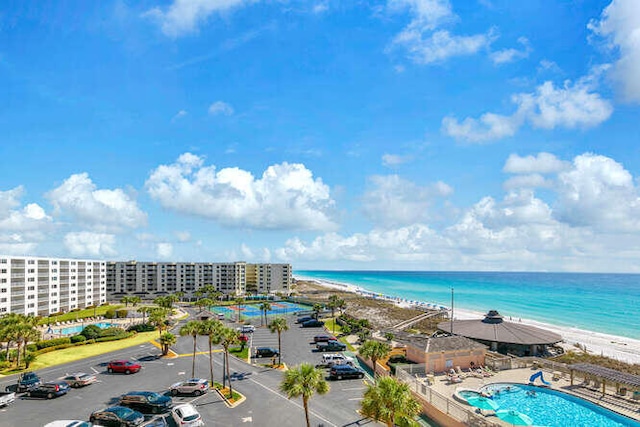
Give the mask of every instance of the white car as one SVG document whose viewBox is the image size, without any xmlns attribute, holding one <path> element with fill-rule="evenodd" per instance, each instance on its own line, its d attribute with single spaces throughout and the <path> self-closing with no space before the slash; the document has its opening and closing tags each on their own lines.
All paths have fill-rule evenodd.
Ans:
<svg viewBox="0 0 640 427">
<path fill-rule="evenodd" d="M 46 424 L 44 427 L 92 427 L 92 423 L 86 421 L 76 420 L 57 420 Z"/>
<path fill-rule="evenodd" d="M 348 364 L 353 366 L 355 362 L 353 358 L 340 353 L 327 353 L 322 355 L 322 363 L 330 367 L 337 365 Z"/>
<path fill-rule="evenodd" d="M 170 386 L 170 390 L 171 394 L 175 396 L 179 394 L 186 394 L 201 395 L 209 391 L 209 383 L 207 379 L 197 378 L 193 378 L 191 379 L 173 384 Z"/>
<path fill-rule="evenodd" d="M 75 374 L 70 374 L 60 378 L 59 380 L 67 383 L 70 387 L 74 387 L 76 388 L 88 385 L 97 382 L 96 376 L 92 374 L 82 373 L 73 373 Z"/>
<path fill-rule="evenodd" d="M 177 426 L 184 427 L 198 427 L 205 426 L 201 416 L 192 404 L 186 403 L 174 406 L 171 411 L 171 415 L 175 422 Z"/>
</svg>

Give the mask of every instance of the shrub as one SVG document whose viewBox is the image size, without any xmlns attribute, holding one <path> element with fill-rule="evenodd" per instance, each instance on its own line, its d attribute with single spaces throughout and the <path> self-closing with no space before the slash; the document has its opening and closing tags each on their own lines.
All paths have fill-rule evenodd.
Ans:
<svg viewBox="0 0 640 427">
<path fill-rule="evenodd" d="M 127 338 L 133 335 L 133 333 L 129 332 L 130 333 L 125 333 L 120 335 L 110 336 L 101 337 L 95 340 L 95 342 L 105 342 L 118 340 Z"/>
<path fill-rule="evenodd" d="M 79 335 L 72 336 L 70 340 L 71 340 L 71 343 L 77 343 L 86 341 L 87 338 L 83 335 L 79 334 Z"/>
<path fill-rule="evenodd" d="M 119 309 L 121 310 L 117 310 L 116 313 L 117 318 L 126 318 L 128 314 L 128 310 L 124 309 Z"/>
<path fill-rule="evenodd" d="M 57 346 L 57 345 L 68 344 L 71 342 L 69 337 L 62 337 L 60 338 L 55 338 L 50 340 L 40 341 L 37 342 L 36 345 L 39 350 L 46 348 Z"/>
<path fill-rule="evenodd" d="M 102 337 L 116 336 L 124 334 L 125 332 L 122 328 L 118 327 L 110 327 L 101 330 L 99 335 L 100 339 Z"/>
<path fill-rule="evenodd" d="M 108 319 L 114 319 L 116 316 L 116 312 L 114 309 L 110 309 L 106 311 L 104 317 Z"/>
<path fill-rule="evenodd" d="M 148 323 L 140 323 L 142 324 L 138 324 L 130 326 L 127 330 L 127 331 L 136 332 L 149 332 L 154 331 L 156 330 L 155 326 Z"/>
<path fill-rule="evenodd" d="M 32 344 L 28 344 L 26 348 L 28 350 L 26 351 L 34 352 L 38 350 L 37 345 L 34 343 L 30 343 Z"/>
<path fill-rule="evenodd" d="M 96 325 L 89 325 L 84 328 L 80 334 L 84 336 L 87 339 L 94 339 L 100 337 L 102 333 L 102 329 Z"/>
</svg>

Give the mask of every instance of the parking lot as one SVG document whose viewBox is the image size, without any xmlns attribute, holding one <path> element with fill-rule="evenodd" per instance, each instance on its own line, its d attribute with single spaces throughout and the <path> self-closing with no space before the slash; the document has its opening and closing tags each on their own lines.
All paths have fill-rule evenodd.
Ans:
<svg viewBox="0 0 640 427">
<path fill-rule="evenodd" d="M 152 391 L 168 393 L 169 385 L 191 377 L 192 349 L 193 342 L 191 337 L 180 337 L 174 348 L 181 356 L 176 358 L 158 358 L 159 350 L 150 343 L 100 356 L 42 370 L 38 372 L 44 381 L 53 380 L 72 372 L 96 373 L 99 382 L 83 388 L 71 389 L 68 394 L 51 400 L 41 399 L 31 399 L 21 395 L 16 401 L 5 408 L 0 408 L 0 427 L 29 426 L 42 426 L 55 419 L 73 419 L 88 420 L 91 412 L 117 403 L 120 395 L 130 391 Z M 234 388 L 248 399 L 234 408 L 229 408 L 216 392 L 211 392 L 199 397 L 180 396 L 174 398 L 174 403 L 192 402 L 201 414 L 207 426 L 233 426 L 243 424 L 258 426 L 299 426 L 305 423 L 301 399 L 289 399 L 278 389 L 282 378 L 282 372 L 263 366 L 270 363 L 271 359 L 253 359 L 251 365 L 232 357 L 229 370 L 241 375 L 239 379 L 233 381 Z M 365 389 L 364 380 L 330 381 L 331 391 L 324 396 L 313 396 L 310 402 L 310 413 L 312 425 L 334 426 L 361 425 L 368 423 L 356 412 Z M 325 331 L 321 328 L 299 328 L 293 316 L 288 318 L 289 330 L 282 333 L 282 360 L 288 367 L 305 361 L 316 365 L 321 363 L 321 353 L 314 352 L 313 336 Z M 107 373 L 106 365 L 109 360 L 124 358 L 138 361 L 144 367 L 139 373 L 128 375 Z M 256 329 L 250 340 L 252 347 L 269 347 L 278 348 L 278 335 L 261 326 L 257 318 Z M 209 378 L 208 344 L 205 337 L 200 337 L 197 342 L 196 377 Z M 216 352 L 214 356 L 214 380 L 220 382 L 222 378 L 222 353 Z M 145 420 L 151 425 L 162 425 L 159 419 L 164 419 L 167 425 L 173 427 L 173 421 L 166 414 Z M 15 382 L 15 377 L 6 377 L 0 383 L 2 389 Z"/>
</svg>

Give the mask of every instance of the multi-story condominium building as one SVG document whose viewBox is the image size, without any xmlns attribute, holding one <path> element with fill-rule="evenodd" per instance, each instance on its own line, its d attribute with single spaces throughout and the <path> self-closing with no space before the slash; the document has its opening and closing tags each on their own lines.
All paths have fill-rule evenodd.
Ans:
<svg viewBox="0 0 640 427">
<path fill-rule="evenodd" d="M 288 294 L 292 278 L 292 270 L 289 264 L 248 264 L 244 262 L 224 263 L 182 263 L 160 262 L 143 262 L 133 261 L 119 262 L 113 261 L 107 263 L 107 291 L 110 296 L 136 295 L 145 298 L 154 298 L 160 295 L 181 292 L 188 298 L 195 297 L 194 293 L 205 285 L 211 285 L 224 295 L 237 296 L 260 293 L 264 294 L 280 292 Z"/>
<path fill-rule="evenodd" d="M 106 277 L 106 260 L 90 260 L 51 258 L 8 256 L 0 255 L 0 315 L 8 313 L 15 313 L 45 316 L 54 313 L 101 304 L 107 302 Z"/>
</svg>

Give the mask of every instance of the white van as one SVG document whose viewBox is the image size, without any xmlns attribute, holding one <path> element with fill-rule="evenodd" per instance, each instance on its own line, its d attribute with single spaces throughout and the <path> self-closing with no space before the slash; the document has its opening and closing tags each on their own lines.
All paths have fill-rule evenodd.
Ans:
<svg viewBox="0 0 640 427">
<path fill-rule="evenodd" d="M 355 362 L 353 358 L 340 353 L 326 353 L 322 355 L 322 364 L 326 365 L 330 367 L 336 365 L 348 364 L 354 366 Z"/>
</svg>

